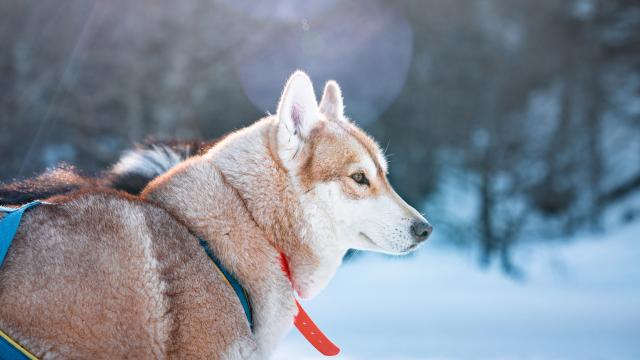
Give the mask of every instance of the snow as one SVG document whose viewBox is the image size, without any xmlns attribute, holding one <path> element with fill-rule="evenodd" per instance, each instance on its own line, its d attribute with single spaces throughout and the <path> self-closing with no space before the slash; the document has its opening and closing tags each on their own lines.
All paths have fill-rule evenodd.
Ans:
<svg viewBox="0 0 640 360">
<path fill-rule="evenodd" d="M 514 254 L 516 261 L 526 272 L 523 280 L 515 280 L 507 277 L 496 268 L 479 269 L 473 252 L 462 252 L 439 245 L 438 239 L 422 247 L 417 255 L 409 258 L 391 258 L 373 255 L 363 257 L 343 266 L 327 289 L 315 299 L 302 303 L 306 310 L 326 334 L 342 348 L 341 359 L 502 359 L 640 359 L 640 223 L 636 222 L 606 235 L 583 236 L 563 242 L 553 241 L 517 247 Z M 273 359 L 321 359 L 320 354 L 308 344 L 296 330 L 292 330 L 278 349 Z"/>
</svg>

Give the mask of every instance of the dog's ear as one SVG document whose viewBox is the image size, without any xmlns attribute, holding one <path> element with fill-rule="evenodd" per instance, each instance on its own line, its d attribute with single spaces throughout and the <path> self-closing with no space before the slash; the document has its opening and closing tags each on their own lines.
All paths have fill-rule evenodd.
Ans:
<svg viewBox="0 0 640 360">
<path fill-rule="evenodd" d="M 342 94 L 341 90 L 338 84 L 333 80 L 331 80 L 326 83 L 321 101 L 319 106 L 320 112 L 324 114 L 328 119 L 333 120 L 344 120 L 344 110 Z"/>
<path fill-rule="evenodd" d="M 287 161 L 293 159 L 304 143 L 315 124 L 320 120 L 320 116 L 316 99 L 312 83 L 308 75 L 301 71 L 297 71 L 288 79 L 278 106 L 277 115 L 279 121 L 277 135 L 278 149 L 281 159 Z"/>
</svg>

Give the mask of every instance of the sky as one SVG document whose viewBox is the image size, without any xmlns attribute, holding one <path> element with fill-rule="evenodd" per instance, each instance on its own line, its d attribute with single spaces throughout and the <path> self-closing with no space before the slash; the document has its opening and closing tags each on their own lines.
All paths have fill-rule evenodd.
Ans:
<svg viewBox="0 0 640 360">
<path fill-rule="evenodd" d="M 325 291 L 314 299 L 303 302 L 303 306 L 318 325 L 342 350 L 339 359 L 378 359 L 382 360 L 451 359 L 523 360 L 534 359 L 640 359 L 640 223 L 636 222 L 604 235 L 583 235 L 570 241 L 539 243 L 533 247 L 521 246 L 515 252 L 516 261 L 523 267 L 525 276 L 521 281 L 506 277 L 498 268 L 479 269 L 473 252 L 463 252 L 439 245 L 437 239 L 421 247 L 414 257 L 402 259 L 370 255 L 344 265 Z M 294 328 L 280 346 L 273 358 L 286 360 L 322 359 Z"/>
</svg>

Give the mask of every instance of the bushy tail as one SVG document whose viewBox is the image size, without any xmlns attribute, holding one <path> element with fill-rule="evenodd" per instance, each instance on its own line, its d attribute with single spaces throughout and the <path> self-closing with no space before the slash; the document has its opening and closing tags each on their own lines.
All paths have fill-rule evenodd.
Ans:
<svg viewBox="0 0 640 360">
<path fill-rule="evenodd" d="M 133 194 L 139 194 L 146 186 L 150 182 L 155 178 L 165 173 L 174 166 L 190 157 L 200 153 L 205 149 L 208 148 L 208 144 L 200 141 L 190 141 L 186 142 L 149 142 L 126 152 L 112 168 L 103 175 L 104 182 L 104 186 L 115 189 L 121 190 Z"/>
</svg>

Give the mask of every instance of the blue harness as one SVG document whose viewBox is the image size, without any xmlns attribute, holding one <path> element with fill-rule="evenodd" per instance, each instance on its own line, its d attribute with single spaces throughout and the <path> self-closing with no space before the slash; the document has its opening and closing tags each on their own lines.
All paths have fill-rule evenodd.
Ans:
<svg viewBox="0 0 640 360">
<path fill-rule="evenodd" d="M 251 329 L 253 332 L 253 325 L 252 310 L 246 290 L 241 286 L 237 279 L 223 267 L 219 260 L 215 256 L 213 252 L 206 241 L 200 238 L 198 238 L 200 244 L 203 248 L 205 252 L 212 261 L 216 268 L 226 281 L 234 290 L 242 306 Z"/>
<path fill-rule="evenodd" d="M 0 221 L 0 271 L 6 255 L 20 224 L 21 218 L 25 211 L 33 207 L 44 203 L 40 201 L 34 201 L 17 208 L 9 208 L 0 206 L 0 213 L 6 214 Z M 200 244 L 207 255 L 212 261 L 216 269 L 233 289 L 237 296 L 242 306 L 248 321 L 251 330 L 253 330 L 253 325 L 252 310 L 246 290 L 240 284 L 234 276 L 224 268 L 211 249 L 205 240 L 198 238 Z M 35 356 L 1 330 L 0 331 L 0 359 L 5 360 L 38 360 Z"/>
<path fill-rule="evenodd" d="M 40 205 L 42 201 L 35 201 L 16 208 L 12 208 L 0 207 L 0 212 L 6 214 L 0 221 L 0 270 L 11 244 L 20 224 L 23 213 L 30 208 Z M 0 331 L 0 359 L 13 360 L 38 360 L 35 356 L 1 330 Z"/>
</svg>

